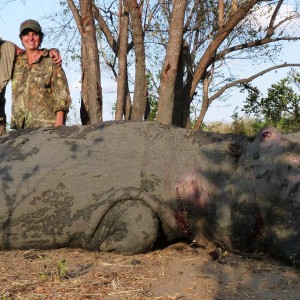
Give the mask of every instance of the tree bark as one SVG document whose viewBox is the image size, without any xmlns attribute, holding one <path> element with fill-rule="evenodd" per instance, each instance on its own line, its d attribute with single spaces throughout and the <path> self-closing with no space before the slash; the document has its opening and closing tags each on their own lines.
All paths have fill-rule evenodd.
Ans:
<svg viewBox="0 0 300 300">
<path fill-rule="evenodd" d="M 146 106 L 146 98 L 147 92 L 146 73 L 145 55 L 144 40 L 144 34 L 142 24 L 141 13 L 140 8 L 136 0 L 128 0 L 128 6 L 131 20 L 133 39 L 134 43 L 135 55 L 135 81 L 134 90 L 133 103 L 131 115 L 131 120 L 143 120 L 143 118 Z"/>
<path fill-rule="evenodd" d="M 93 0 L 80 0 L 79 2 L 81 14 L 80 16 L 77 8 L 72 0 L 67 0 L 69 6 L 72 12 L 82 39 L 82 44 L 84 48 L 81 53 L 83 56 L 81 61 L 83 73 L 82 74 L 82 103 L 88 105 L 85 108 L 88 114 L 89 120 L 85 120 L 81 123 L 102 123 L 102 93 L 100 73 L 99 55 L 98 51 L 96 33 L 92 9 L 93 5 Z"/>
<path fill-rule="evenodd" d="M 186 110 L 190 108 L 186 104 L 184 96 L 184 81 L 185 69 L 187 73 L 187 78 L 191 78 L 193 76 L 192 71 L 191 58 L 190 51 L 188 43 L 185 40 L 182 45 L 179 62 L 178 64 L 178 68 L 175 85 L 175 91 L 174 106 L 173 111 L 172 124 L 179 127 L 185 127 L 185 124 L 187 124 L 186 117 L 190 112 Z"/>
<path fill-rule="evenodd" d="M 221 29 L 224 25 L 224 4 L 223 0 L 218 0 L 219 4 L 219 9 L 218 7 L 219 15 L 219 19 L 218 21 L 219 25 L 219 29 Z"/>
<path fill-rule="evenodd" d="M 88 64 L 84 61 L 87 57 L 86 52 L 85 54 L 86 46 L 85 48 L 82 42 L 81 47 L 81 67 L 82 72 L 81 81 L 81 98 L 80 117 L 82 125 L 86 125 L 90 123 L 89 110 L 90 112 L 89 102 L 89 98 L 85 96 L 84 98 L 84 92 L 88 90 L 88 81 L 85 79 L 86 73 L 85 69 Z"/>
<path fill-rule="evenodd" d="M 167 124 L 172 124 L 173 116 L 174 101 L 175 85 L 177 76 L 180 54 L 182 43 L 183 32 L 184 26 L 184 19 L 187 2 L 187 0 L 174 0 L 172 13 L 171 18 L 171 22 L 169 32 L 169 41 L 167 47 L 166 57 L 162 71 L 159 92 L 159 99 L 158 108 L 157 121 Z"/>
<path fill-rule="evenodd" d="M 231 14 L 233 14 L 237 11 L 238 7 L 238 0 L 231 0 Z"/>
<path fill-rule="evenodd" d="M 206 76 L 203 81 L 203 94 L 201 108 L 199 117 L 198 117 L 194 127 L 195 130 L 199 130 L 203 122 L 204 117 L 208 109 L 209 105 L 209 91 L 208 93 L 209 87 L 209 80 L 208 76 Z"/>
<path fill-rule="evenodd" d="M 127 67 L 127 59 L 128 37 L 129 15 L 127 1 L 119 0 L 119 40 L 118 59 L 119 63 L 117 83 L 117 96 L 115 118 L 117 120 L 122 120 L 124 115 L 126 119 L 125 106 L 126 108 L 126 96 L 128 92 Z"/>
</svg>

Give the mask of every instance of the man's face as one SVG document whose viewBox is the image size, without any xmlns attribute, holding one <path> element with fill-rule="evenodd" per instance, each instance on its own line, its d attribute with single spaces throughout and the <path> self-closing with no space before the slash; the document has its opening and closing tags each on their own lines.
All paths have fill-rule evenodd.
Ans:
<svg viewBox="0 0 300 300">
<path fill-rule="evenodd" d="M 41 41 L 40 35 L 37 33 L 29 29 L 25 30 L 24 30 L 21 35 L 21 40 L 23 45 L 26 50 L 35 50 L 39 48 Z"/>
</svg>

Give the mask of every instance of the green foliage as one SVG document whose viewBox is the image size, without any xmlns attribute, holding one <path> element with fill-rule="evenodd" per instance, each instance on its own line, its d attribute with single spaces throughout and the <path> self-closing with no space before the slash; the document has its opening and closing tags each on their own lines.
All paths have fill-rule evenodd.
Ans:
<svg viewBox="0 0 300 300">
<path fill-rule="evenodd" d="M 147 72 L 146 75 L 147 84 L 148 90 L 147 100 L 149 107 L 149 114 L 147 120 L 150 121 L 155 121 L 157 115 L 158 107 L 158 97 L 155 93 L 155 88 L 153 76 L 151 72 Z"/>
<path fill-rule="evenodd" d="M 237 134 L 249 136 L 253 136 L 257 134 L 257 132 L 266 125 L 262 123 L 256 119 L 250 119 L 242 118 L 238 116 L 238 113 L 233 113 L 235 114 L 231 117 L 237 118 L 230 123 L 218 122 L 210 122 L 206 123 L 204 128 L 202 129 L 205 131 L 223 133 Z"/>
<path fill-rule="evenodd" d="M 150 112 L 149 114 L 148 121 L 154 121 L 156 119 L 158 108 L 158 98 L 152 95 L 148 95 L 147 100 L 149 104 L 150 108 Z"/>
<path fill-rule="evenodd" d="M 37 256 L 44 262 L 43 265 L 42 269 L 39 273 L 39 278 L 41 281 L 52 280 L 57 280 L 57 276 L 60 280 L 64 279 L 69 278 L 67 271 L 67 266 L 65 258 L 60 259 L 57 263 L 56 267 L 53 270 L 52 266 L 51 268 L 46 264 L 45 257 L 41 256 Z"/>
<path fill-rule="evenodd" d="M 291 70 L 288 74 L 288 76 L 280 80 L 278 83 L 272 84 L 267 93 L 267 97 L 263 97 L 257 88 L 250 85 L 243 85 L 243 89 L 248 92 L 248 96 L 246 97 L 246 101 L 242 110 L 248 115 L 253 114 L 262 125 L 272 125 L 284 131 L 300 126 L 300 117 L 299 108 L 300 94 L 295 91 L 296 88 L 299 93 L 300 79 L 300 74 L 294 70 Z"/>
<path fill-rule="evenodd" d="M 43 264 L 43 268 L 41 272 L 39 272 L 39 277 L 41 281 L 43 281 L 47 279 L 50 273 L 49 272 L 46 264 L 44 262 Z M 45 257 L 41 255 L 37 255 L 39 256 L 37 257 L 43 261 L 45 261 Z"/>
<path fill-rule="evenodd" d="M 57 262 L 57 273 L 60 279 L 66 278 L 68 277 L 67 275 L 67 271 L 66 260 L 63 258 L 61 259 Z"/>
<path fill-rule="evenodd" d="M 259 130 L 265 126 L 265 124 L 258 119 L 248 120 L 250 119 L 245 119 L 239 116 L 236 108 L 233 113 L 231 117 L 233 121 L 230 128 L 229 133 L 239 134 L 244 135 L 249 135 L 247 136 L 255 135 Z"/>
</svg>

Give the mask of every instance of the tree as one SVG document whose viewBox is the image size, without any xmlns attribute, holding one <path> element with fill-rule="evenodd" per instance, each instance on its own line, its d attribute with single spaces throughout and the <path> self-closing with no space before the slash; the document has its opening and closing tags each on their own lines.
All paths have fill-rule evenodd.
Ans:
<svg viewBox="0 0 300 300">
<path fill-rule="evenodd" d="M 166 55 L 163 68 L 161 74 L 160 88 L 159 95 L 160 100 L 158 104 L 158 110 L 157 121 L 162 122 L 168 124 L 172 124 L 173 116 L 174 99 L 175 85 L 176 79 L 178 72 L 178 65 L 182 43 L 184 19 L 187 2 L 186 0 L 174 0 L 170 23 L 169 34 L 169 39 L 167 47 Z"/>
<path fill-rule="evenodd" d="M 79 32 L 81 36 L 81 56 L 82 78 L 82 91 L 81 114 L 81 119 L 83 124 L 92 123 L 98 123 L 102 122 L 102 94 L 100 74 L 99 54 L 98 51 L 96 33 L 92 10 L 93 0 L 79 0 L 79 7 L 76 7 L 73 0 L 67 0 L 69 6 L 73 14 Z"/>
<path fill-rule="evenodd" d="M 212 32 L 213 37 L 211 42 L 207 47 L 195 69 L 190 88 L 187 86 L 185 94 L 188 106 L 195 94 L 197 86 L 202 82 L 203 94 L 202 103 L 200 113 L 196 123 L 196 130 L 200 127 L 204 119 L 204 117 L 212 101 L 219 97 L 229 88 L 234 86 L 239 83 L 239 80 L 231 79 L 231 84 L 225 82 L 223 87 L 219 85 L 215 95 L 209 95 L 209 87 L 212 92 L 211 86 L 218 67 L 225 63 L 231 59 L 230 54 L 234 54 L 236 60 L 241 55 L 249 58 L 254 55 L 249 53 L 249 49 L 254 52 L 259 53 L 261 46 L 284 40 L 288 40 L 299 39 L 286 36 L 280 31 L 277 38 L 274 37 L 276 30 L 283 24 L 295 18 L 295 16 L 289 16 L 276 22 L 283 1 L 278 1 L 273 13 L 270 17 L 269 25 L 265 28 L 257 26 L 260 30 L 259 35 L 252 28 L 256 26 L 251 18 L 254 12 L 254 6 L 258 10 L 262 8 L 263 1 L 246 1 L 238 7 L 233 1 L 231 7 L 227 7 L 227 21 L 218 19 L 218 24 L 215 20 L 212 24 L 215 32 Z M 225 10 L 220 6 L 217 15 L 223 14 Z M 240 41 L 244 39 L 248 42 L 240 43 L 235 42 Z M 254 75 L 251 80 L 263 74 Z M 186 125 L 185 121 L 182 126 Z"/>
<path fill-rule="evenodd" d="M 248 95 L 243 110 L 248 115 L 252 114 L 267 123 L 275 126 L 279 126 L 285 129 L 292 126 L 300 126 L 300 113 L 299 109 L 300 93 L 300 73 L 293 70 L 288 73 L 288 76 L 282 79 L 278 82 L 274 84 L 268 89 L 267 96 L 263 97 L 257 88 L 250 85 L 245 85 L 244 88 L 248 91 Z M 294 89 L 298 89 L 297 93 Z"/>
<path fill-rule="evenodd" d="M 256 75 L 243 79 L 237 79 L 234 74 L 229 77 L 221 72 L 225 65 L 230 72 L 230 62 L 239 58 L 257 60 L 261 58 L 274 59 L 274 54 L 270 52 L 272 45 L 280 41 L 295 40 L 299 37 L 292 37 L 280 30 L 280 27 L 299 17 L 296 13 L 290 14 L 283 18 L 278 14 L 284 2 L 278 1 L 275 7 L 273 3 L 261 1 L 245 1 L 243 5 L 237 6 L 237 0 L 223 7 L 213 6 L 207 1 L 193 1 L 193 7 L 190 0 L 186 13 L 181 59 L 179 60 L 178 75 L 182 74 L 183 78 L 176 81 L 176 89 L 173 115 L 179 116 L 174 124 L 185 127 L 189 125 L 190 104 L 196 96 L 202 103 L 201 110 L 195 127 L 199 128 L 212 101 L 221 96 L 227 90 L 237 85 L 239 81 L 253 79 L 264 74 L 264 69 Z M 262 19 L 267 20 L 267 16 L 270 23 L 263 27 L 256 19 Z M 270 15 L 262 3 L 267 4 L 274 12 Z M 273 68 L 293 66 L 297 64 L 281 64 Z M 223 87 L 220 81 L 221 77 L 225 78 Z M 168 10 L 165 9 L 166 20 L 169 15 Z M 257 18 L 256 15 L 261 11 L 261 16 Z M 183 81 L 183 88 L 179 85 Z M 184 68 L 186 72 L 181 72 Z"/>
<path fill-rule="evenodd" d="M 144 34 L 142 24 L 141 6 L 137 2 L 136 0 L 128 0 L 128 6 L 131 19 L 132 27 L 132 31 L 135 53 L 135 75 L 134 94 L 132 111 L 131 120 L 143 120 L 144 112 L 145 114 L 146 104 L 147 89 L 146 80 L 146 74 L 145 55 L 144 38 Z"/>
<path fill-rule="evenodd" d="M 128 42 L 129 20 L 129 13 L 128 4 L 125 0 L 124 5 L 121 0 L 119 2 L 119 29 L 118 58 L 119 64 L 117 80 L 117 96 L 116 107 L 115 120 L 122 120 L 123 116 L 125 116 L 125 119 L 129 119 L 131 111 L 131 98 L 128 102 L 125 97 L 130 97 L 128 84 L 128 79 L 127 56 Z M 130 105 L 126 106 L 127 102 Z"/>
<path fill-rule="evenodd" d="M 224 96 L 226 91 L 243 83 L 247 83 L 259 76 L 278 68 L 300 65 L 294 63 L 274 64 L 273 68 L 262 69 L 256 74 L 243 78 L 238 78 L 231 67 L 238 60 L 251 60 L 256 64 L 265 61 L 276 61 L 278 54 L 284 42 L 300 39 L 286 28 L 299 19 L 298 7 L 295 3 L 294 10 L 282 15 L 285 1 L 281 0 L 274 1 L 250 0 L 242 1 L 200 0 L 174 1 L 141 1 L 131 0 L 107 1 L 103 2 L 94 0 L 93 15 L 96 21 L 96 32 L 100 55 L 100 59 L 111 71 L 112 76 L 118 83 L 116 114 L 116 119 L 123 118 L 141 120 L 145 111 L 146 101 L 149 94 L 159 96 L 158 107 L 158 121 L 183 127 L 190 127 L 190 106 L 192 101 L 200 103 L 201 107 L 196 124 L 196 129 L 200 127 L 212 102 Z M 155 81 L 150 90 L 146 83 L 146 75 L 149 71 L 152 75 L 151 78 Z M 176 11 L 180 12 L 172 23 L 172 17 Z M 133 94 L 133 105 L 131 105 L 130 94 Z"/>
</svg>

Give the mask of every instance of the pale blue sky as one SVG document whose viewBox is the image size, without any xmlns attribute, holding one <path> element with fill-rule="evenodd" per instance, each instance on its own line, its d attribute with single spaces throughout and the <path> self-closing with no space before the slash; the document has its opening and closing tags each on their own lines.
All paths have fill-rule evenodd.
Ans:
<svg viewBox="0 0 300 300">
<path fill-rule="evenodd" d="M 49 26 L 48 20 L 44 18 L 57 8 L 59 1 L 39 0 L 26 0 L 24 5 L 21 0 L 17 0 L 3 7 L 4 1 L 0 0 L 0 36 L 4 39 L 10 40 L 20 46 L 19 36 L 19 26 L 21 22 L 27 19 L 35 19 L 40 23 L 43 28 Z M 213 121 L 230 121 L 230 118 L 236 106 L 241 106 L 245 95 L 238 92 L 234 92 L 229 100 L 225 103 L 221 103 L 215 102 L 209 110 L 204 122 Z M 115 100 L 115 96 L 113 92 L 115 91 L 115 84 L 103 75 L 102 80 L 104 107 L 104 120 L 112 119 L 110 111 L 111 107 Z M 276 82 L 285 76 L 290 69 L 284 68 L 272 72 L 255 80 L 254 82 L 262 92 L 266 92 L 267 88 L 269 88 L 271 84 Z M 80 89 L 79 83 L 80 75 L 77 73 L 64 67 L 69 83 L 73 103 L 78 109 L 79 105 Z M 299 63 L 299 50 L 300 42 L 290 43 L 285 49 L 282 56 L 282 62 Z M 260 66 L 253 67 L 250 65 L 236 65 L 235 71 L 242 74 L 246 77 L 251 75 L 264 68 Z M 9 86 L 6 93 L 7 99 L 6 112 L 8 116 L 8 120 L 10 120 L 11 99 Z M 42 47 L 49 47 L 53 46 L 46 36 Z"/>
</svg>

